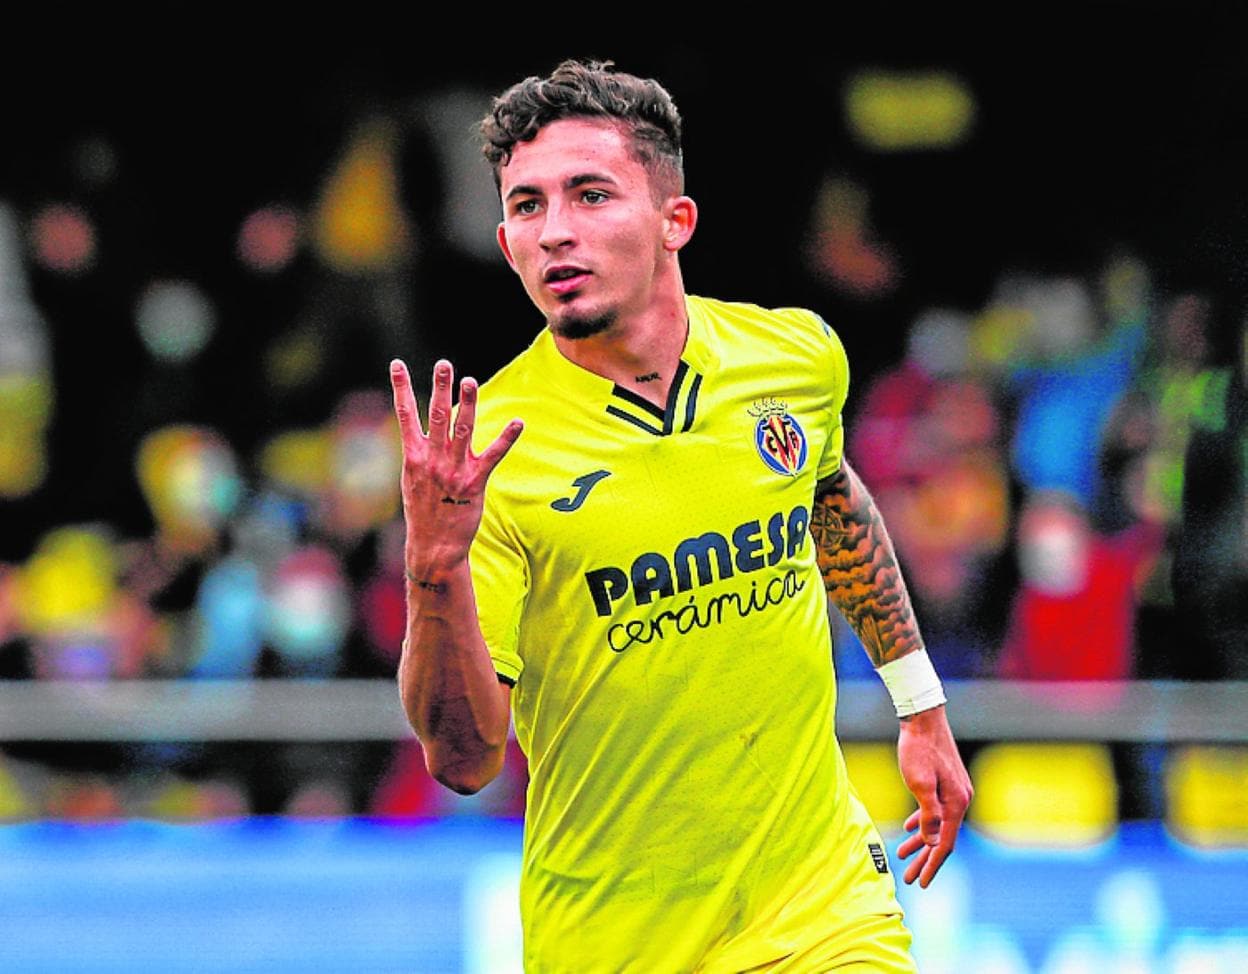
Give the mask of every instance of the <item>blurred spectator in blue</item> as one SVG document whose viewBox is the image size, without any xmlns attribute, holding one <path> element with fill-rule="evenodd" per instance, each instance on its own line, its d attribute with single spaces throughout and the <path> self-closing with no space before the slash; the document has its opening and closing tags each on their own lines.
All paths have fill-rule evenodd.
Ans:
<svg viewBox="0 0 1248 974">
<path fill-rule="evenodd" d="M 199 678 L 238 679 L 257 675 L 264 643 L 266 614 L 266 581 L 281 558 L 294 549 L 302 516 L 298 506 L 275 493 L 266 493 L 253 500 L 231 526 L 233 549 L 206 572 L 198 588 L 194 615 L 193 652 L 186 675 Z"/>
<path fill-rule="evenodd" d="M 1075 278 L 1058 278 L 1038 282 L 1030 289 L 1025 306 L 1029 316 L 1022 351 L 1026 361 L 1013 369 L 1007 379 L 1017 407 L 1012 453 L 1013 468 L 1019 481 L 1027 491 L 1061 491 L 1073 497 L 1084 509 L 1091 509 L 1099 492 L 1099 458 L 1104 427 L 1113 407 L 1132 382 L 1145 338 L 1145 319 L 1103 321 L 1087 285 Z"/>
</svg>

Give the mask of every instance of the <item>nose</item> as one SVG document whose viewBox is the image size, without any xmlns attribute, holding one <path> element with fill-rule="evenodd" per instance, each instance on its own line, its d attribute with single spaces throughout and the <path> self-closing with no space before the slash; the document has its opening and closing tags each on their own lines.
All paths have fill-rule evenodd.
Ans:
<svg viewBox="0 0 1248 974">
<path fill-rule="evenodd" d="M 554 250 L 571 245 L 576 240 L 572 223 L 572 214 L 569 208 L 560 201 L 553 201 L 548 205 L 538 242 L 543 249 Z"/>
</svg>

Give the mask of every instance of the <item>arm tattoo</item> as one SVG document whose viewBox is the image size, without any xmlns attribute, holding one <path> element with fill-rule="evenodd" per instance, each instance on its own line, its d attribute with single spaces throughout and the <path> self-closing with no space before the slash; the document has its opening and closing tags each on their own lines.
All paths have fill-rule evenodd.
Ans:
<svg viewBox="0 0 1248 974">
<path fill-rule="evenodd" d="M 875 667 L 923 648 L 923 643 L 896 556 L 876 503 L 848 464 L 843 463 L 840 472 L 818 483 L 810 530 L 816 544 L 818 563 L 830 598 L 858 635 Z"/>
</svg>

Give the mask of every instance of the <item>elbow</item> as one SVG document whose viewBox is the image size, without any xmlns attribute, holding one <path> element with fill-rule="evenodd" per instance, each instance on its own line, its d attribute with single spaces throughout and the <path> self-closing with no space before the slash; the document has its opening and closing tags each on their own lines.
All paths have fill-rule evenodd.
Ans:
<svg viewBox="0 0 1248 974">
<path fill-rule="evenodd" d="M 446 788 L 460 795 L 468 796 L 478 793 L 497 777 L 503 766 L 504 750 L 500 748 L 470 757 L 460 755 L 442 757 L 432 749 L 426 749 L 426 765 L 433 778 Z"/>
<path fill-rule="evenodd" d="M 482 790 L 492 779 L 484 776 L 466 773 L 462 769 L 444 770 L 433 775 L 441 785 L 462 796 L 471 796 Z"/>
</svg>

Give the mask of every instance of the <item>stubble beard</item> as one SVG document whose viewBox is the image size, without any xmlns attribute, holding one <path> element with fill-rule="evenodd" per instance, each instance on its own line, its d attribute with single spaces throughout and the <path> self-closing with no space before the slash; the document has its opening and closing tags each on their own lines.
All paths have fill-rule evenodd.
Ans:
<svg viewBox="0 0 1248 974">
<path fill-rule="evenodd" d="M 604 332 L 615 324 L 617 316 L 616 311 L 613 310 L 590 316 L 566 315 L 552 315 L 548 320 L 549 327 L 555 335 L 570 340 L 583 340 Z"/>
</svg>

